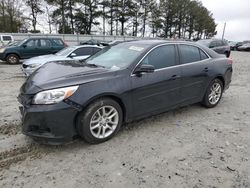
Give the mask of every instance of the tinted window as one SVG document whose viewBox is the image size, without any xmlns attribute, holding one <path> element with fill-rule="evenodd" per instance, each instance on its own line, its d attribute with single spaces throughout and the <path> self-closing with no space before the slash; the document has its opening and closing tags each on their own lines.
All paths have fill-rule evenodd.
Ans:
<svg viewBox="0 0 250 188">
<path fill-rule="evenodd" d="M 167 67 L 174 66 L 176 63 L 176 59 L 175 46 L 173 45 L 165 45 L 167 46 L 162 46 L 155 49 L 147 55 L 147 56 L 143 61 L 142 63 L 145 64 L 149 64 L 154 66 L 156 68 L 154 69 L 159 69 Z"/>
<path fill-rule="evenodd" d="M 27 47 L 35 47 L 39 46 L 38 42 L 39 44 L 39 40 L 37 39 L 31 39 L 33 40 L 29 40 L 26 44 Z"/>
<path fill-rule="evenodd" d="M 3 41 L 12 41 L 12 40 L 11 36 L 2 36 Z"/>
<path fill-rule="evenodd" d="M 208 57 L 201 49 L 200 51 L 200 58 L 201 60 L 208 59 Z"/>
<path fill-rule="evenodd" d="M 78 56 L 92 55 L 93 51 L 93 48 L 89 47 L 84 47 L 76 49 L 73 53 L 74 53 Z"/>
<path fill-rule="evenodd" d="M 62 40 L 60 39 L 52 39 L 52 40 L 55 44 L 59 46 L 63 46 L 64 44 Z"/>
<path fill-rule="evenodd" d="M 193 62 L 200 61 L 201 59 L 200 55 L 200 51 L 199 48 L 193 46 L 187 45 L 180 45 L 179 47 L 181 55 L 181 60 L 182 64 L 192 63 Z"/>
<path fill-rule="evenodd" d="M 50 40 L 45 39 L 41 39 L 40 42 L 41 47 L 47 47 L 51 46 L 51 44 Z"/>
</svg>

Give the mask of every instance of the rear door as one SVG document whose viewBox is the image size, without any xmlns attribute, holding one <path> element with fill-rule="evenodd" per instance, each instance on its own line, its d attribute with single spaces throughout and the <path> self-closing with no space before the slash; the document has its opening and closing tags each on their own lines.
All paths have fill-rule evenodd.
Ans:
<svg viewBox="0 0 250 188">
<path fill-rule="evenodd" d="M 201 49 L 195 46 L 183 44 L 180 44 L 179 46 L 178 44 L 180 57 L 181 67 L 181 94 L 182 102 L 186 102 L 194 100 L 199 100 L 202 98 L 209 80 L 209 74 L 211 70 L 211 64 L 209 56 Z"/>
<path fill-rule="evenodd" d="M 132 92 L 131 97 L 132 95 L 133 113 L 134 117 L 142 116 L 146 114 L 163 110 L 172 107 L 176 105 L 180 102 L 180 80 L 181 70 L 179 66 L 177 66 L 177 59 L 176 46 L 171 44 L 158 47 L 153 50 L 142 60 L 141 64 L 149 64 L 155 66 L 155 72 L 143 74 L 141 76 L 131 75 Z"/>
<path fill-rule="evenodd" d="M 38 55 L 41 55 L 52 54 L 54 50 L 54 49 L 50 40 L 48 39 L 40 39 L 40 44 L 39 48 L 40 54 Z"/>
</svg>

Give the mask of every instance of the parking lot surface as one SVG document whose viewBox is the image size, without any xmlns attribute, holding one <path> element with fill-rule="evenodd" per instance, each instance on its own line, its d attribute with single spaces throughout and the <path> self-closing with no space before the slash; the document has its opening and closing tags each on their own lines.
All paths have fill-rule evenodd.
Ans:
<svg viewBox="0 0 250 188">
<path fill-rule="evenodd" d="M 244 52 L 233 52 L 234 65 L 233 81 L 229 89 L 225 92 L 221 102 L 216 108 L 207 109 L 198 104 L 189 106 L 125 125 L 116 137 L 105 143 L 97 145 L 89 145 L 80 140 L 61 146 L 46 146 L 37 144 L 20 133 L 20 118 L 17 99 L 19 89 L 25 78 L 21 72 L 20 65 L 12 65 L 0 64 L 0 78 L 1 94 L 0 107 L 0 187 L 109 187 L 219 187 L 250 187 L 250 57 L 250 53 Z"/>
</svg>

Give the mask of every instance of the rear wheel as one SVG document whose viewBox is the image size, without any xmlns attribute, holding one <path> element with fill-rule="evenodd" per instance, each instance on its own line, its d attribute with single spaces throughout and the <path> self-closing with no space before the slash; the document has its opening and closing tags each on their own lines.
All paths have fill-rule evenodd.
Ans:
<svg viewBox="0 0 250 188">
<path fill-rule="evenodd" d="M 10 64 L 18 64 L 19 62 L 19 57 L 17 55 L 13 54 L 9 54 L 6 59 L 6 61 Z"/>
<path fill-rule="evenodd" d="M 212 81 L 209 85 L 207 89 L 206 93 L 202 102 L 203 105 L 209 108 L 213 108 L 213 107 L 217 106 L 217 105 L 220 101 L 222 97 L 223 91 L 223 84 L 221 80 L 220 79 L 216 79 Z"/>
<path fill-rule="evenodd" d="M 122 110 L 119 104 L 115 101 L 111 99 L 107 98 L 103 98 L 96 101 L 89 105 L 85 111 L 80 114 L 78 119 L 77 126 L 78 132 L 83 139 L 87 142 L 92 144 L 96 144 L 104 142 L 110 139 L 118 132 L 120 128 L 122 123 L 123 115 Z"/>
</svg>

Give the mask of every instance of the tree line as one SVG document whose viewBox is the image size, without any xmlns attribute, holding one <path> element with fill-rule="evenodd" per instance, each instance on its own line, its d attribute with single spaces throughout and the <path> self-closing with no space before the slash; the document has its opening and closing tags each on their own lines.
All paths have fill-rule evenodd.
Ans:
<svg viewBox="0 0 250 188">
<path fill-rule="evenodd" d="M 0 32 L 40 32 L 37 28 L 39 18 L 45 18 L 42 24 L 48 24 L 49 28 L 49 32 L 53 32 L 53 28 L 57 28 L 57 32 L 65 34 L 71 33 L 88 34 L 119 35 L 126 35 L 142 37 L 152 36 L 154 37 L 177 38 L 187 38 L 192 39 L 207 38 L 216 35 L 216 24 L 212 14 L 209 10 L 202 5 L 202 3 L 196 0 L 0 0 Z M 25 11 L 30 13 L 24 15 Z"/>
</svg>

